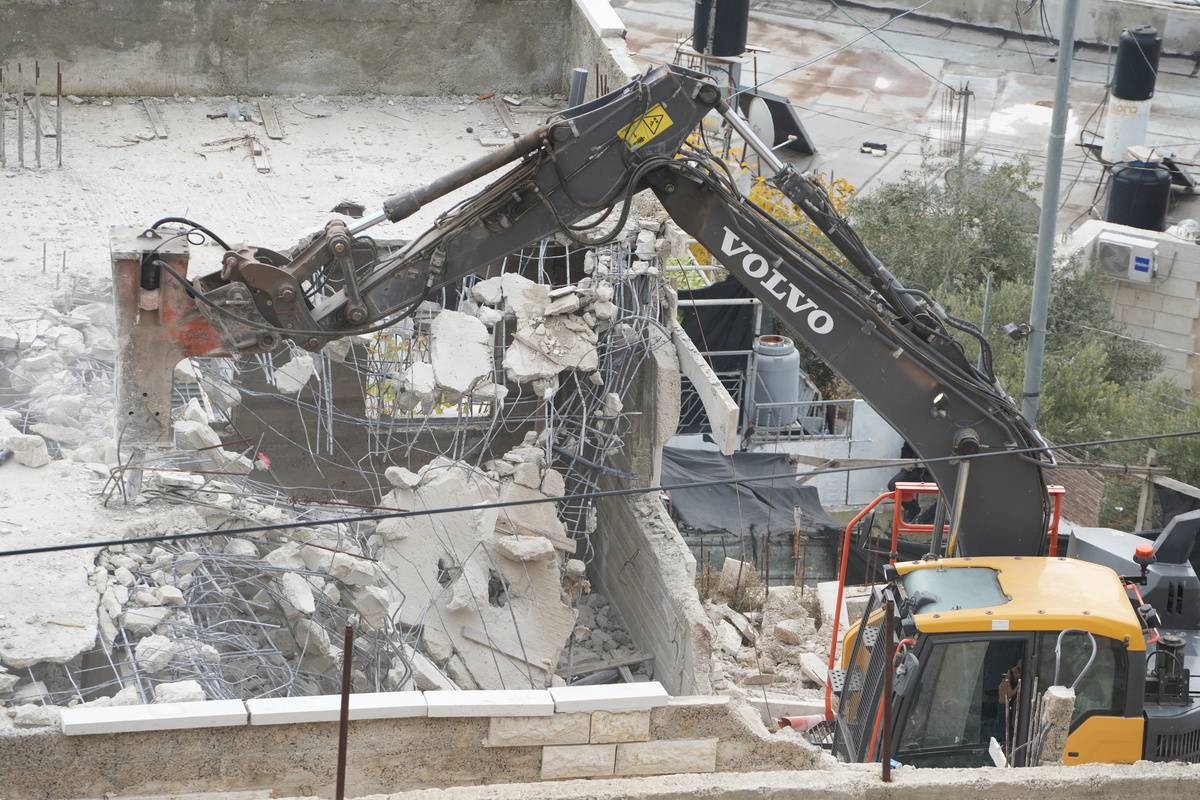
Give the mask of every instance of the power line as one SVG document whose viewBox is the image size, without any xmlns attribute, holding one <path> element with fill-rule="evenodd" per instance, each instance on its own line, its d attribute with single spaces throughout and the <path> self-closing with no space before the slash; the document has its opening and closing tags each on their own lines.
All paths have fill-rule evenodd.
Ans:
<svg viewBox="0 0 1200 800">
<path fill-rule="evenodd" d="M 128 545 L 180 541 L 203 538 L 284 531 L 301 527 L 314 527 L 446 514 L 485 509 L 525 506 L 592 498 L 628 496 L 716 486 L 735 486 L 756 483 L 773 482 L 781 479 L 804 480 L 828 474 L 838 474 L 895 467 L 962 462 L 1000 456 L 1042 454 L 1046 452 L 1200 436 L 1200 429 L 1160 434 L 1151 434 L 1098 440 L 1068 444 L 1009 449 L 966 455 L 956 455 L 927 459 L 893 459 L 871 464 L 823 468 L 796 474 L 756 476 L 609 490 L 602 490 L 579 494 L 451 506 L 412 511 L 400 511 L 311 520 L 292 520 L 287 522 L 151 536 L 76 542 L 0 551 L 0 558 Z"/>
</svg>

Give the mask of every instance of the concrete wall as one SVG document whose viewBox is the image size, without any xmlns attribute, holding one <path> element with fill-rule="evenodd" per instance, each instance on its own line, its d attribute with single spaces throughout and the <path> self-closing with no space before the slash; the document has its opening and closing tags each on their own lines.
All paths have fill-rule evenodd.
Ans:
<svg viewBox="0 0 1200 800">
<path fill-rule="evenodd" d="M 751 708 L 731 704 L 728 698 L 672 698 L 663 705 L 641 712 L 611 712 L 598 723 L 595 712 L 556 713 L 539 717 L 487 716 L 353 720 L 348 728 L 347 793 L 349 797 L 414 789 L 539 781 L 550 764 L 566 765 L 568 778 L 572 759 L 600 747 L 612 755 L 606 775 L 819 768 L 830 766 L 830 758 L 795 735 L 769 735 Z M 67 736 L 51 728 L 0 734 L 0 762 L 5 800 L 223 792 L 267 789 L 276 797 L 330 795 L 335 781 L 337 722 L 299 722 L 291 724 L 200 728 Z M 622 760 L 617 750 L 624 745 L 641 758 Z M 602 745 L 591 743 L 602 722 L 607 729 Z M 303 698 L 270 702 L 303 704 Z M 613 725 L 615 713 L 623 724 Z"/>
<path fill-rule="evenodd" d="M 617 608 L 637 648 L 654 656 L 654 677 L 673 694 L 707 694 L 711 692 L 711 655 L 715 633 L 695 591 L 696 561 L 656 494 L 598 498 L 596 507 L 598 526 L 592 537 L 596 555 L 589 568 L 589 577 Z M 613 459 L 613 466 L 634 476 L 631 481 L 606 477 L 601 484 L 602 490 L 658 485 L 661 466 L 661 448 L 677 429 L 679 414 L 679 367 L 672 342 L 663 335 L 654 345 L 653 358 L 646 360 L 624 404 L 641 412 L 632 416 L 633 428 L 624 439 L 631 444 Z"/>
<path fill-rule="evenodd" d="M 66 93 L 123 95 L 317 93 L 434 95 L 483 93 L 488 91 L 555 92 L 562 90 L 568 18 L 575 8 L 570 0 L 171 0 L 0 0 L 0 57 L 7 62 L 63 62 Z"/>
<path fill-rule="evenodd" d="M 572 68 L 580 67 L 589 71 L 586 99 L 592 99 L 600 95 L 598 83 L 606 83 L 609 91 L 614 90 L 630 80 L 640 72 L 630 56 L 625 41 L 625 29 L 607 0 L 572 0 L 567 22 L 566 49 L 564 61 L 564 86 Z"/>
<path fill-rule="evenodd" d="M 1091 44 L 1115 43 L 1122 29 L 1142 24 L 1153 24 L 1163 36 L 1163 44 L 1165 52 L 1186 55 L 1196 53 L 1200 48 L 1200 8 L 1161 0 L 1080 0 L 1076 27 L 1076 41 Z M 917 15 L 1019 34 L 1022 25 L 1027 36 L 1041 30 L 1037 17 L 1032 15 L 1021 18 L 1019 27 L 1012 3 L 988 0 L 888 0 L 854 0 L 847 4 L 892 11 L 904 11 L 923 6 Z M 1053 28 L 1057 29 L 1061 17 L 1063 0 L 1045 0 L 1045 7 Z"/>
<path fill-rule="evenodd" d="M 1164 374 L 1192 392 L 1200 392 L 1200 323 L 1200 245 L 1182 240 L 1165 233 L 1136 229 L 1091 219 L 1079 227 L 1062 249 L 1062 255 L 1079 254 L 1085 267 L 1091 268 L 1097 236 L 1105 229 L 1157 243 L 1157 276 L 1149 283 L 1133 283 L 1097 275 L 1111 298 L 1116 319 L 1125 325 L 1127 334 L 1154 344 L 1164 359 Z"/>
</svg>

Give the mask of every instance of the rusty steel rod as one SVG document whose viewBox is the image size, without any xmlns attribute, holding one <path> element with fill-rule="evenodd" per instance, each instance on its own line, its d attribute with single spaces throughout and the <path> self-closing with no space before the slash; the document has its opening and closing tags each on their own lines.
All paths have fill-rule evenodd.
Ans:
<svg viewBox="0 0 1200 800">
<path fill-rule="evenodd" d="M 18 157 L 19 165 L 23 169 L 25 165 L 24 152 L 24 78 L 21 64 L 18 64 L 17 126 Z"/>
<path fill-rule="evenodd" d="M 34 132 L 35 156 L 36 166 L 40 169 L 42 164 L 41 104 L 40 85 L 40 63 L 35 60 L 34 97 L 33 116 L 34 124 L 33 128 Z"/>
<path fill-rule="evenodd" d="M 886 649 L 886 659 L 884 665 L 884 683 L 881 701 L 883 705 L 883 729 L 880 750 L 882 769 L 882 782 L 891 782 L 891 760 L 892 718 L 893 706 L 892 701 L 895 649 L 893 643 L 893 602 L 889 598 L 884 605 L 884 645 Z"/>
<path fill-rule="evenodd" d="M 56 61 L 56 76 L 57 80 L 56 91 L 56 120 L 55 118 L 56 158 L 58 167 L 62 167 L 62 104 L 63 100 L 62 91 L 62 76 L 61 63 Z"/>
<path fill-rule="evenodd" d="M 335 796 L 336 800 L 345 800 L 345 774 L 348 738 L 349 704 L 352 670 L 354 630 L 352 626 L 348 624 L 345 628 L 344 643 L 342 656 L 343 660 L 337 760 Z"/>
<path fill-rule="evenodd" d="M 7 91 L 4 76 L 4 70 L 0 66 L 0 166 L 7 166 L 6 149 L 5 141 L 6 137 L 5 123 L 7 111 Z"/>
</svg>

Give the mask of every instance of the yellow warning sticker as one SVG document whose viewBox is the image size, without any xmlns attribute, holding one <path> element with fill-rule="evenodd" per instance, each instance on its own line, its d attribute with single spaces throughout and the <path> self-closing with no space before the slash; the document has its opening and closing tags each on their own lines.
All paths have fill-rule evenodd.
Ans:
<svg viewBox="0 0 1200 800">
<path fill-rule="evenodd" d="M 671 126 L 673 122 L 662 103 L 657 103 L 643 115 L 618 131 L 619 137 L 626 142 L 630 150 L 636 150 L 645 145 Z"/>
</svg>

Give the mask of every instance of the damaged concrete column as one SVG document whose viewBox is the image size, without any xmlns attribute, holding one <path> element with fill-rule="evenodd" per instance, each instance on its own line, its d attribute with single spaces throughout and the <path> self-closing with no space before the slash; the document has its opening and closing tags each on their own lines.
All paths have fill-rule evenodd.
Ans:
<svg viewBox="0 0 1200 800">
<path fill-rule="evenodd" d="M 1051 686 L 1044 692 L 1041 720 L 1041 739 L 1039 751 L 1036 755 L 1038 762 L 1041 766 L 1062 764 L 1065 747 L 1074 713 L 1076 696 L 1073 689 L 1061 686 Z"/>
</svg>

